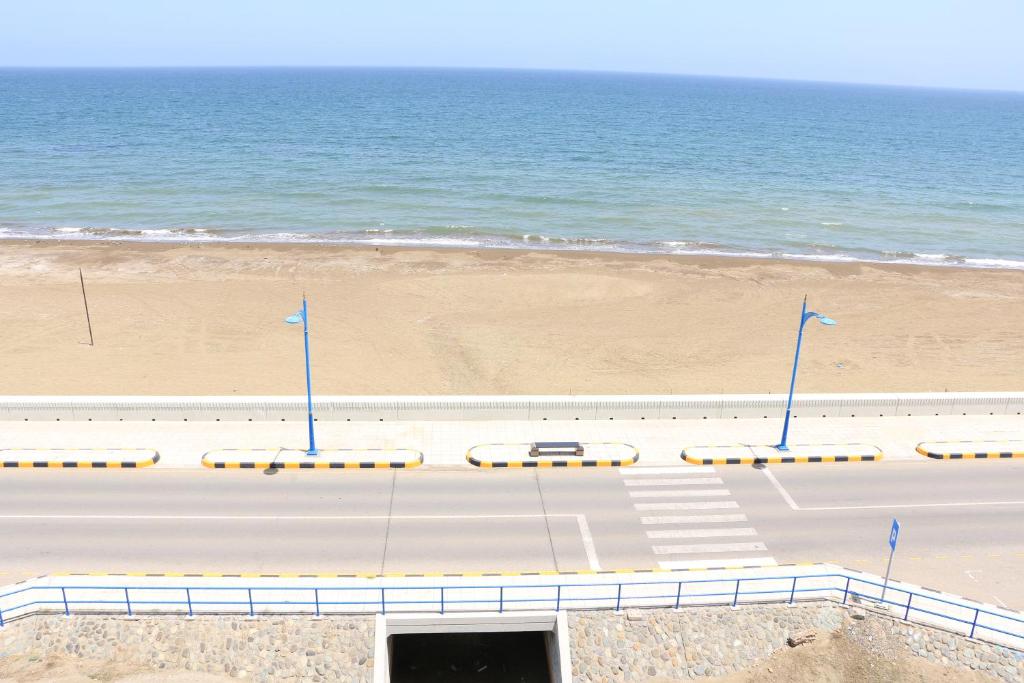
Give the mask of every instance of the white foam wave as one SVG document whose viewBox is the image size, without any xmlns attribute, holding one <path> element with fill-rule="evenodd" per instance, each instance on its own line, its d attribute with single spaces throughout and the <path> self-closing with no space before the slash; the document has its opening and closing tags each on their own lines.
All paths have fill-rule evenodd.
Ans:
<svg viewBox="0 0 1024 683">
<path fill-rule="evenodd" d="M 964 264 L 975 267 L 988 268 L 1013 269 L 1024 269 L 1024 261 L 1007 259 L 985 258 L 964 258 Z"/>
<path fill-rule="evenodd" d="M 0 239 L 97 240 L 168 242 L 187 242 L 191 241 L 261 243 L 352 244 L 387 246 L 474 248 L 522 248 L 524 242 L 534 248 L 541 249 L 636 253 L 658 253 L 685 256 L 711 256 L 827 262 L 859 262 L 1024 270 L 1024 260 L 977 257 L 968 258 L 941 253 L 921 252 L 895 252 L 877 255 L 839 252 L 830 250 L 826 253 L 783 252 L 771 250 L 755 251 L 696 241 L 670 240 L 655 242 L 618 242 L 602 238 L 553 236 L 531 233 L 515 236 L 509 235 L 451 236 L 419 233 L 397 234 L 391 228 L 371 228 L 358 232 L 313 232 L 281 231 L 273 233 L 255 232 L 239 229 L 223 230 L 204 228 L 151 228 L 139 229 L 60 226 L 44 230 L 7 225 L 0 227 Z"/>
<path fill-rule="evenodd" d="M 409 238 L 399 237 L 393 238 L 377 238 L 350 240 L 354 242 L 381 246 L 394 245 L 421 246 L 473 247 L 477 247 L 482 246 L 482 242 L 473 240 L 439 237 Z"/>
</svg>

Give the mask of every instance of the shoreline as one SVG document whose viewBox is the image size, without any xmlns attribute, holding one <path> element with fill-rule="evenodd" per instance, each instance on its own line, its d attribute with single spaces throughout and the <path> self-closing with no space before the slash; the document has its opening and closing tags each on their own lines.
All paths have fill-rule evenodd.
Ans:
<svg viewBox="0 0 1024 683">
<path fill-rule="evenodd" d="M 285 253 L 306 251 L 313 252 L 336 251 L 341 253 L 388 254 L 414 253 L 471 255 L 486 260 L 492 251 L 496 259 L 508 256 L 554 256 L 571 260 L 620 260 L 636 262 L 664 259 L 682 264 L 716 267 L 747 267 L 757 265 L 777 265 L 825 269 L 839 273 L 850 272 L 860 268 L 875 268 L 885 271 L 907 273 L 915 271 L 950 272 L 1024 273 L 1024 262 L 1020 268 L 946 263 L 887 261 L 847 258 L 835 259 L 813 257 L 712 253 L 685 253 L 646 251 L 608 250 L 536 245 L 514 246 L 473 246 L 434 244 L 376 243 L 365 241 L 348 242 L 331 240 L 316 241 L 264 240 L 163 240 L 96 238 L 40 237 L 0 237 L 0 246 L 13 245 L 17 247 L 102 249 L 107 248 L 158 252 L 182 249 L 251 251 L 263 249 Z"/>
<path fill-rule="evenodd" d="M 729 257 L 517 249 L 430 248 L 398 246 L 52 240 L 0 241 L 0 352 L 7 363 L 1 393 L 11 395 L 301 395 L 305 390 L 301 332 L 281 322 L 309 294 L 314 394 L 320 395 L 619 395 L 778 394 L 787 392 L 800 301 L 840 322 L 835 328 L 808 327 L 800 362 L 797 393 L 969 391 L 1020 391 L 1023 360 L 1018 317 L 1008 314 L 1024 300 L 1024 271 L 850 262 L 807 262 Z M 89 347 L 78 269 L 82 268 L 96 344 Z"/>
<path fill-rule="evenodd" d="M 619 242 L 607 249 L 596 246 L 610 243 L 602 238 L 566 238 L 525 234 L 518 240 L 510 236 L 484 235 L 457 237 L 373 237 L 388 234 L 388 230 L 366 232 L 364 237 L 317 238 L 314 233 L 271 232 L 265 239 L 251 233 L 239 238 L 213 236 L 208 229 L 190 229 L 68 228 L 69 234 L 32 235 L 28 234 L 7 235 L 0 231 L 0 243 L 84 243 L 198 245 L 290 245 L 316 247 L 348 247 L 456 250 L 493 250 L 621 255 L 662 256 L 693 258 L 703 257 L 805 263 L 839 263 L 950 268 L 966 268 L 974 270 L 1024 270 L 1024 260 L 1004 259 L 992 256 L 972 257 L 938 254 L 910 254 L 894 253 L 892 258 L 874 258 L 837 253 L 832 255 L 766 252 L 761 253 L 722 245 L 708 245 L 689 250 L 666 246 L 672 242 L 631 243 Z M 155 235 L 177 232 L 193 236 L 177 235 L 162 238 Z M 89 231 L 120 233 L 116 235 L 100 236 Z M 156 234 L 146 236 L 137 235 L 148 232 Z M 666 248 L 654 248 L 662 243 Z"/>
</svg>

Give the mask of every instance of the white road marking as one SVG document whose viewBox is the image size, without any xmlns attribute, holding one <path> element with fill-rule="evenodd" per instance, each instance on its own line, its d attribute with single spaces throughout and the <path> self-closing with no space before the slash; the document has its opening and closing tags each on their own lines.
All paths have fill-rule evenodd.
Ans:
<svg viewBox="0 0 1024 683">
<path fill-rule="evenodd" d="M 696 490 L 679 490 L 661 491 L 657 490 L 637 491 L 629 491 L 629 496 L 635 498 L 668 498 L 712 496 L 726 496 L 730 495 L 728 489 L 698 489 Z"/>
<path fill-rule="evenodd" d="M 663 511 L 694 510 L 725 509 L 739 509 L 739 504 L 734 501 L 715 501 L 711 502 L 690 502 L 684 503 L 674 502 L 652 503 L 634 503 L 634 508 L 639 511 Z"/>
<path fill-rule="evenodd" d="M 593 571 L 600 571 L 601 569 L 598 559 L 595 545 L 585 514 L 578 514 L 576 517 L 583 545 L 588 561 L 589 569 Z"/>
<path fill-rule="evenodd" d="M 699 529 L 679 529 L 647 531 L 647 537 L 651 539 L 672 539 L 695 538 L 734 537 L 747 537 L 756 535 L 756 531 L 752 528 L 747 527 L 745 528 L 721 528 Z"/>
<path fill-rule="evenodd" d="M 772 484 L 791 508 L 791 509 L 796 510 L 800 509 L 794 500 L 772 473 L 766 466 L 762 471 L 766 477 Z"/>
<path fill-rule="evenodd" d="M 619 469 L 620 474 L 626 476 L 632 475 L 641 476 L 666 474 L 679 475 L 710 474 L 715 472 L 714 466 L 694 466 L 672 467 L 640 467 L 632 466 Z"/>
<path fill-rule="evenodd" d="M 298 515 L 134 515 L 92 514 L 79 515 L 61 514 L 20 514 L 0 515 L 0 520 L 106 520 L 121 521 L 144 520 L 148 521 L 157 520 L 173 521 L 178 520 L 245 521 L 317 521 L 350 520 L 384 520 L 388 519 L 417 520 L 505 519 L 559 517 L 580 517 L 576 514 L 495 514 L 473 515 Z"/>
<path fill-rule="evenodd" d="M 661 569 L 672 570 L 697 569 L 711 567 L 734 566 L 775 566 L 777 563 L 775 559 L 770 557 L 752 557 L 732 559 L 671 561 L 660 561 L 658 564 Z"/>
<path fill-rule="evenodd" d="M 768 548 L 761 542 L 750 542 L 748 543 L 711 543 L 680 545 L 657 545 L 651 547 L 656 555 L 708 553 L 735 553 L 755 551 L 764 551 Z"/>
<path fill-rule="evenodd" d="M 641 524 L 647 525 L 664 524 L 712 523 L 719 522 L 746 522 L 747 518 L 745 514 L 740 513 L 736 514 L 684 515 L 649 516 L 641 517 Z"/>
<path fill-rule="evenodd" d="M 790 508 L 797 511 L 833 511 L 871 509 L 897 509 L 920 508 L 959 507 L 994 506 L 1005 505 L 1024 505 L 1024 500 L 1016 501 L 986 501 L 964 502 L 926 503 L 894 504 L 887 504 L 844 506 L 800 507 L 769 469 L 765 467 L 762 471 L 783 498 Z"/>
<path fill-rule="evenodd" d="M 51 520 L 74 521 L 78 520 L 95 521 L 176 521 L 185 520 L 208 521 L 354 521 L 365 520 L 372 521 L 389 519 L 387 515 L 176 515 L 97 515 L 22 514 L 20 515 L 0 515 L 0 520 Z M 600 571 L 600 566 L 593 538 L 585 514 L 574 514 L 555 513 L 551 514 L 435 515 L 391 515 L 390 519 L 397 519 L 414 521 L 423 520 L 511 519 L 548 518 L 575 518 L 579 529 L 589 568 L 595 571 Z"/>
<path fill-rule="evenodd" d="M 712 477 L 706 478 L 668 479 L 639 479 L 625 480 L 624 483 L 627 487 L 644 487 L 688 485 L 720 485 L 723 483 L 722 478 Z"/>
</svg>

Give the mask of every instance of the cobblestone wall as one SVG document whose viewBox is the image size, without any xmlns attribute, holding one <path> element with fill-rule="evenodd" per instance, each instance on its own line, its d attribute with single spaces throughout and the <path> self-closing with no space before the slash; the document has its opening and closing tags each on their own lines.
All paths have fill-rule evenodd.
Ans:
<svg viewBox="0 0 1024 683">
<path fill-rule="evenodd" d="M 1024 680 L 1024 653 L 1007 648 L 971 640 L 951 633 L 868 614 L 864 619 L 847 619 L 845 626 L 846 633 L 851 639 L 870 650 L 886 656 L 898 654 L 911 654 L 922 657 L 936 664 L 960 667 L 985 672 L 1008 683 L 1019 683 Z"/>
<path fill-rule="evenodd" d="M 803 630 L 834 631 L 842 624 L 842 614 L 829 604 L 792 607 L 755 606 L 732 610 L 728 608 L 689 608 L 677 611 L 663 609 L 631 610 L 620 616 L 608 610 L 569 613 L 569 623 L 574 681 L 581 683 L 644 681 L 657 677 L 673 680 L 703 676 L 716 676 L 738 671 L 767 657 L 783 645 L 790 634 Z"/>
<path fill-rule="evenodd" d="M 768 658 L 775 651 L 785 646 L 788 636 L 812 630 L 822 634 L 844 630 L 847 636 L 871 652 L 887 657 L 903 655 L 921 656 L 937 664 L 975 669 L 1010 683 L 1024 682 L 1024 654 L 1004 647 L 979 642 L 927 627 L 910 625 L 888 617 L 857 609 L 851 612 L 830 602 L 793 606 L 749 606 L 734 610 L 727 608 L 689 608 L 677 611 L 663 609 L 629 610 L 623 615 L 608 611 L 573 612 L 568 616 L 574 683 L 613 683 L 656 680 L 678 680 L 735 673 Z"/>
<path fill-rule="evenodd" d="M 912 624 L 858 609 L 845 610 L 829 602 L 794 606 L 749 606 L 738 609 L 706 608 L 631 610 L 622 615 L 607 611 L 569 612 L 568 619 L 574 683 L 625 683 L 636 681 L 688 679 L 734 673 L 764 660 L 786 644 L 788 636 L 812 630 L 821 634 L 840 631 L 872 653 L 885 657 L 916 655 L 938 664 L 976 670 L 1010 683 L 1024 682 L 1024 653 Z M 29 654 L 42 658 L 53 655 L 126 662 L 146 669 L 193 671 L 259 681 L 341 681 L 345 683 L 370 683 L 373 677 L 374 621 L 373 616 L 326 617 L 320 621 L 305 617 L 261 617 L 252 621 L 241 617 L 145 617 L 134 620 L 107 616 L 38 616 L 13 622 L 0 631 L 0 654 Z"/>
<path fill-rule="evenodd" d="M 254 620 L 237 617 L 198 617 L 191 621 L 178 617 L 145 617 L 132 621 L 123 617 L 81 616 L 71 617 L 37 616 L 10 624 L 0 632 L 0 651 L 9 654 L 30 654 L 41 657 L 58 654 L 97 660 L 118 660 L 157 670 L 182 670 L 224 675 L 258 681 L 341 681 L 345 683 L 368 683 L 372 681 L 374 641 L 374 620 L 373 616 L 326 617 L 319 621 L 306 617 L 264 617 Z"/>
</svg>

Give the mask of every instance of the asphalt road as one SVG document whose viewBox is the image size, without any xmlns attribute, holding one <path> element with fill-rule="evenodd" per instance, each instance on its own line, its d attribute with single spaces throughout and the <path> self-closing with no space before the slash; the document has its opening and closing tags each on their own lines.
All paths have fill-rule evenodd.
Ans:
<svg viewBox="0 0 1024 683">
<path fill-rule="evenodd" d="M 1024 574 L 1024 462 L 943 462 L 923 460 L 901 462 L 755 467 L 642 467 L 602 470 L 493 471 L 464 468 L 378 471 L 228 471 L 0 470 L 0 584 L 44 573 L 88 571 L 322 573 L 442 572 L 612 569 L 828 561 L 879 574 L 884 573 L 890 522 L 895 515 L 903 528 L 892 576 L 1011 608 L 1024 608 L 1024 587 L 1015 579 Z"/>
</svg>

